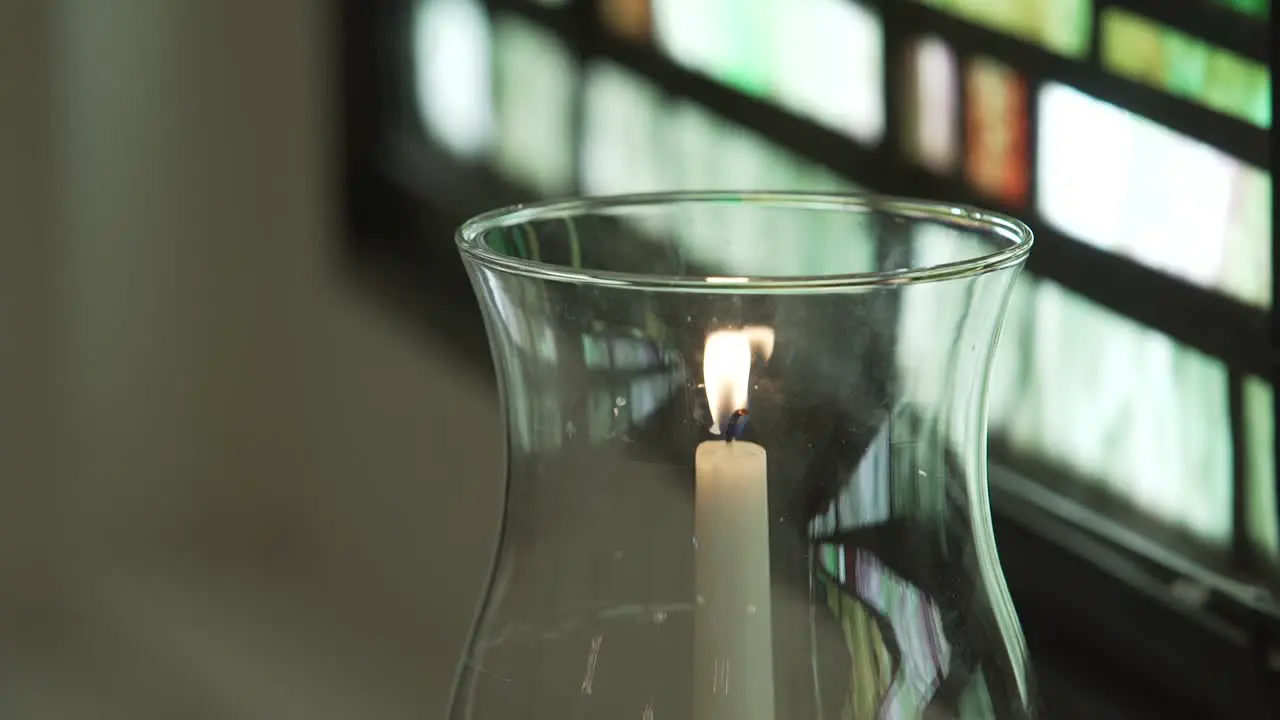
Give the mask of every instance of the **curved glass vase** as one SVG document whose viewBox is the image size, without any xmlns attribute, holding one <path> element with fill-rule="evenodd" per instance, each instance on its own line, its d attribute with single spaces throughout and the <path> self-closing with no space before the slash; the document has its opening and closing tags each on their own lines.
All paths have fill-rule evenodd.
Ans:
<svg viewBox="0 0 1280 720">
<path fill-rule="evenodd" d="M 689 193 L 575 200 L 498 210 L 464 224 L 457 239 L 482 307 L 500 386 L 507 436 L 507 501 L 492 575 L 460 668 L 451 709 L 452 720 L 836 720 L 1039 717 L 1024 642 L 996 555 L 986 479 L 986 394 L 993 353 L 1013 281 L 1031 249 L 1031 231 L 1013 219 L 976 210 L 887 198 L 749 193 Z"/>
</svg>

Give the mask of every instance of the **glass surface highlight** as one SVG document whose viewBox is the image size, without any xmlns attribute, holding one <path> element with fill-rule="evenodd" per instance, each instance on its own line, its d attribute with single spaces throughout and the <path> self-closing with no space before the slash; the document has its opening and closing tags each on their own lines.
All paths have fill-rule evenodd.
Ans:
<svg viewBox="0 0 1280 720">
<path fill-rule="evenodd" d="M 1000 215 L 930 203 L 874 197 L 721 192 L 594 198 L 507 208 L 469 221 L 457 241 L 482 307 L 500 386 L 507 436 L 506 505 L 493 573 L 465 653 L 450 715 L 456 720 L 670 718 L 721 720 L 1039 717 L 1036 691 L 1018 621 L 996 557 L 986 485 L 986 395 L 994 349 L 1010 290 L 1031 246 L 1030 230 Z M 787 266 L 743 240 L 760 228 L 799 259 Z"/>
</svg>

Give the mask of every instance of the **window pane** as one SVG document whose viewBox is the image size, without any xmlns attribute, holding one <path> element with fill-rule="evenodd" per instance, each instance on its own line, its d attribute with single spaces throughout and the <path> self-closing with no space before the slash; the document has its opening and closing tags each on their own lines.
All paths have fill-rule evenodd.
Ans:
<svg viewBox="0 0 1280 720">
<path fill-rule="evenodd" d="M 922 3 L 1000 32 L 1006 33 L 1063 55 L 1082 58 L 1088 50 L 1091 31 L 1092 0 L 916 0 Z"/>
<path fill-rule="evenodd" d="M 1227 7 L 1241 13 L 1262 19 L 1269 18 L 1270 0 L 1211 0 L 1211 2 L 1217 5 Z"/>
<path fill-rule="evenodd" d="M 1239 162 L 1216 149 L 1064 85 L 1049 82 L 1039 93 L 1040 132 L 1037 139 L 1039 212 L 1049 222 L 1082 241 L 1191 282 L 1222 291 L 1245 302 L 1264 307 L 1271 305 L 1271 174 Z"/>
<path fill-rule="evenodd" d="M 1249 525 L 1248 536 L 1256 551 L 1272 563 L 1280 563 L 1280 508 L 1277 504 L 1274 388 L 1270 383 L 1259 377 L 1247 377 L 1244 384 L 1245 435 L 1248 489 L 1246 503 L 1246 515 Z"/>
<path fill-rule="evenodd" d="M 778 0 L 746 4 L 728 0 L 654 0 L 652 7 L 654 30 L 660 48 L 677 63 L 752 94 L 763 94 L 767 86 L 766 63 L 767 38 L 762 34 L 773 13 Z"/>
<path fill-rule="evenodd" d="M 983 193 L 1012 205 L 1021 205 L 1025 200 L 1028 182 L 1027 136 L 1027 90 L 1023 78 L 1000 63 L 980 57 L 969 63 L 965 82 L 968 101 L 966 178 Z"/>
<path fill-rule="evenodd" d="M 879 14 L 852 0 L 793 0 L 774 18 L 771 50 L 772 98 L 785 107 L 866 144 L 877 144 L 884 134 L 885 112 L 883 101 L 883 27 Z"/>
<path fill-rule="evenodd" d="M 851 191 L 857 188 L 831 172 L 754 133 L 711 112 L 696 103 L 668 98 L 649 81 L 612 63 L 597 63 L 589 69 L 586 85 L 583 163 L 583 182 L 589 193 L 622 192 L 643 189 L 703 189 L 707 188 Z"/>
<path fill-rule="evenodd" d="M 906 108 L 904 140 L 906 154 L 917 163 L 939 174 L 949 173 L 955 168 L 959 154 L 957 66 L 955 53 L 949 44 L 937 37 L 927 37 L 914 42 L 909 51 L 905 96 Z"/>
<path fill-rule="evenodd" d="M 659 48 L 675 62 L 752 95 L 759 96 L 864 143 L 878 143 L 884 133 L 885 113 L 883 103 L 883 29 L 880 17 L 872 10 L 852 0 L 762 0 L 750 4 L 731 0 L 653 0 L 653 21 Z"/>
<path fill-rule="evenodd" d="M 601 22 L 608 31 L 618 37 L 637 42 L 648 42 L 652 31 L 652 13 L 649 0 L 600 0 L 599 7 Z"/>
<path fill-rule="evenodd" d="M 1019 453 L 1046 459 L 1084 480 L 1097 484 L 1149 514 L 1213 543 L 1227 544 L 1232 534 L 1232 462 L 1226 370 L 1220 361 L 1179 344 L 1167 336 L 1114 313 L 1054 283 L 1040 279 L 1020 289 L 1023 304 L 1011 306 L 1010 333 L 1003 334 L 993 375 L 991 430 Z"/>
<path fill-rule="evenodd" d="M 668 99 L 647 81 L 618 66 L 604 63 L 591 66 L 585 88 L 586 122 L 583 133 L 583 185 L 588 193 L 626 192 L 650 188 L 671 189 L 756 189 L 850 191 L 857 189 L 852 184 L 755 133 L 726 120 L 693 103 Z M 748 222 L 738 226 L 687 224 L 678 228 L 647 228 L 654 231 L 680 231 L 685 251 L 696 261 L 718 271 L 732 273 L 737 268 L 769 267 L 782 274 L 822 274 L 835 258 L 851 252 L 874 252 L 870 243 L 849 243 L 858 216 L 816 212 L 803 255 L 777 240 L 778 232 L 769 222 Z"/>
<path fill-rule="evenodd" d="M 1265 128 L 1271 126 L 1271 80 L 1269 67 L 1121 9 L 1107 8 L 1102 17 L 1101 58 L 1107 70 Z"/>
<path fill-rule="evenodd" d="M 490 62 L 492 51 L 488 15 L 478 0 L 425 0 L 419 7 L 413 26 L 414 58 L 418 107 L 428 133 L 444 147 L 462 157 L 477 157 L 486 152 L 491 138 L 493 123 Z"/>
<path fill-rule="evenodd" d="M 546 195 L 568 192 L 573 186 L 572 144 L 573 85 L 577 80 L 574 63 L 567 50 L 555 35 L 516 16 L 503 15 L 497 22 L 495 35 L 496 95 L 498 133 L 496 161 L 501 172 L 512 179 L 526 184 Z"/>
<path fill-rule="evenodd" d="M 658 136 L 660 115 L 663 105 L 663 94 L 654 84 L 636 74 L 613 64 L 597 63 L 588 68 L 585 84 L 585 105 L 581 160 L 581 184 L 586 194 L 605 194 L 649 191 L 662 189 L 666 175 L 664 166 L 659 157 Z"/>
</svg>

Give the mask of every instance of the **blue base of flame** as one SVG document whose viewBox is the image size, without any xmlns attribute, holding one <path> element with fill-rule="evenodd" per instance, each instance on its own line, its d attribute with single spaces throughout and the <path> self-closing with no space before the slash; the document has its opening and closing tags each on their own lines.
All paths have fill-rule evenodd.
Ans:
<svg viewBox="0 0 1280 720">
<path fill-rule="evenodd" d="M 734 410 L 721 425 L 723 428 L 723 437 L 726 442 L 731 442 L 742 439 L 749 416 L 749 411 L 745 408 Z"/>
</svg>

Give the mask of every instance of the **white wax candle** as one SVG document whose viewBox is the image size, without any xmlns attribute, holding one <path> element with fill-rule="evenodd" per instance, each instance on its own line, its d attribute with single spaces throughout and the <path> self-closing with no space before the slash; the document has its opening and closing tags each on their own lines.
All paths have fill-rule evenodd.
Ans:
<svg viewBox="0 0 1280 720">
<path fill-rule="evenodd" d="M 707 441 L 697 447 L 695 459 L 696 487 L 695 533 L 697 609 L 695 619 L 695 720 L 773 720 L 774 706 L 766 457 L 765 448 L 750 442 Z"/>
</svg>

